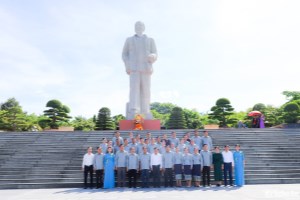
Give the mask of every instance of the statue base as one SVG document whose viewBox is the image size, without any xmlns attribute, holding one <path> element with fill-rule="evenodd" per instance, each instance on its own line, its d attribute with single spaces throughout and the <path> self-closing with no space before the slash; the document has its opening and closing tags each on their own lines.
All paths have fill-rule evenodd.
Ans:
<svg viewBox="0 0 300 200">
<path fill-rule="evenodd" d="M 144 130 L 160 130 L 161 128 L 160 124 L 160 120 L 144 120 L 144 123 L 142 125 Z M 134 120 L 120 120 L 119 125 L 119 130 L 134 130 Z"/>
</svg>

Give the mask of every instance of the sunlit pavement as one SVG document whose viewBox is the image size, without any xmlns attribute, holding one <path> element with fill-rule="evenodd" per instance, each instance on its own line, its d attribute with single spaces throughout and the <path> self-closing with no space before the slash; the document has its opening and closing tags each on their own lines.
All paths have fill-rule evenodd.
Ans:
<svg viewBox="0 0 300 200">
<path fill-rule="evenodd" d="M 52 189 L 29 189 L 7 190 L 0 190 L 0 194 L 1 200 L 14 200 L 18 199 L 23 200 L 51 200 L 55 199 L 64 200 L 90 200 L 105 199 L 114 200 L 147 199 L 165 199 L 172 200 L 203 199 L 208 200 L 219 199 L 227 199 L 252 200 L 261 199 L 284 200 L 282 199 L 291 200 L 300 200 L 300 184 L 286 184 L 282 185 L 276 184 L 274 185 L 247 185 L 243 187 L 217 187 L 213 186 L 209 188 L 162 188 L 158 189 L 156 188 L 144 189 L 140 188 L 134 189 L 125 188 L 105 189 L 86 189 L 74 188 Z"/>
</svg>

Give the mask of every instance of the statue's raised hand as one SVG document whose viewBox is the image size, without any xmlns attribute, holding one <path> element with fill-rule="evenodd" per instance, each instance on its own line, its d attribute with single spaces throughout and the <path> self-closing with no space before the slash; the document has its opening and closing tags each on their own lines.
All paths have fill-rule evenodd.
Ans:
<svg viewBox="0 0 300 200">
<path fill-rule="evenodd" d="M 148 62 L 152 64 L 153 63 L 155 62 L 157 58 L 156 54 L 149 54 L 148 57 Z"/>
</svg>

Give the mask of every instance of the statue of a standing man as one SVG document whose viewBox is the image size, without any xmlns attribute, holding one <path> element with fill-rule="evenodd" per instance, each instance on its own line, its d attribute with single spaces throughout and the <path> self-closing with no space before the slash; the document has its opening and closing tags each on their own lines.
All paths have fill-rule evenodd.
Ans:
<svg viewBox="0 0 300 200">
<path fill-rule="evenodd" d="M 157 52 L 154 40 L 148 37 L 143 33 L 145 30 L 145 26 L 143 22 L 139 21 L 135 23 L 135 30 L 136 34 L 134 36 L 127 38 L 123 50 L 122 57 L 125 64 L 127 74 L 130 76 L 130 92 L 129 103 L 127 104 L 127 108 L 126 119 L 134 119 L 135 115 L 139 114 L 143 115 L 145 119 L 153 119 L 152 115 L 150 111 L 150 92 L 151 76 L 153 72 L 152 64 L 156 61 L 157 57 Z"/>
</svg>

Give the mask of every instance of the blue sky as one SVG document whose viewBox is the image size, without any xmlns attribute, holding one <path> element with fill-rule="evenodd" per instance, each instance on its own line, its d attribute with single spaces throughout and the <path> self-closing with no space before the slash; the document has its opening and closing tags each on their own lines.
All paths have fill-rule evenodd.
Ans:
<svg viewBox="0 0 300 200">
<path fill-rule="evenodd" d="M 139 20 L 145 22 L 147 35 L 154 38 L 158 51 L 158 59 L 154 66 L 154 73 L 152 77 L 152 102 L 170 102 L 186 108 L 196 109 L 200 112 L 208 112 L 218 98 L 227 97 L 237 111 L 244 110 L 259 102 L 278 106 L 285 102 L 285 97 L 280 93 L 285 90 L 299 90 L 300 82 L 300 1 L 284 0 L 286 1 L 268 0 L 203 1 L 197 0 L 183 1 L 169 0 L 122 0 L 117 1 L 93 0 L 1 0 L 0 8 L 0 103 L 14 96 L 21 104 L 24 110 L 30 113 L 42 114 L 48 100 L 57 99 L 71 108 L 71 115 L 90 117 L 102 107 L 110 107 L 113 115 L 121 113 L 125 115 L 125 105 L 128 100 L 129 82 L 121 57 L 121 52 L 126 38 L 134 34 L 134 23 Z"/>
</svg>

